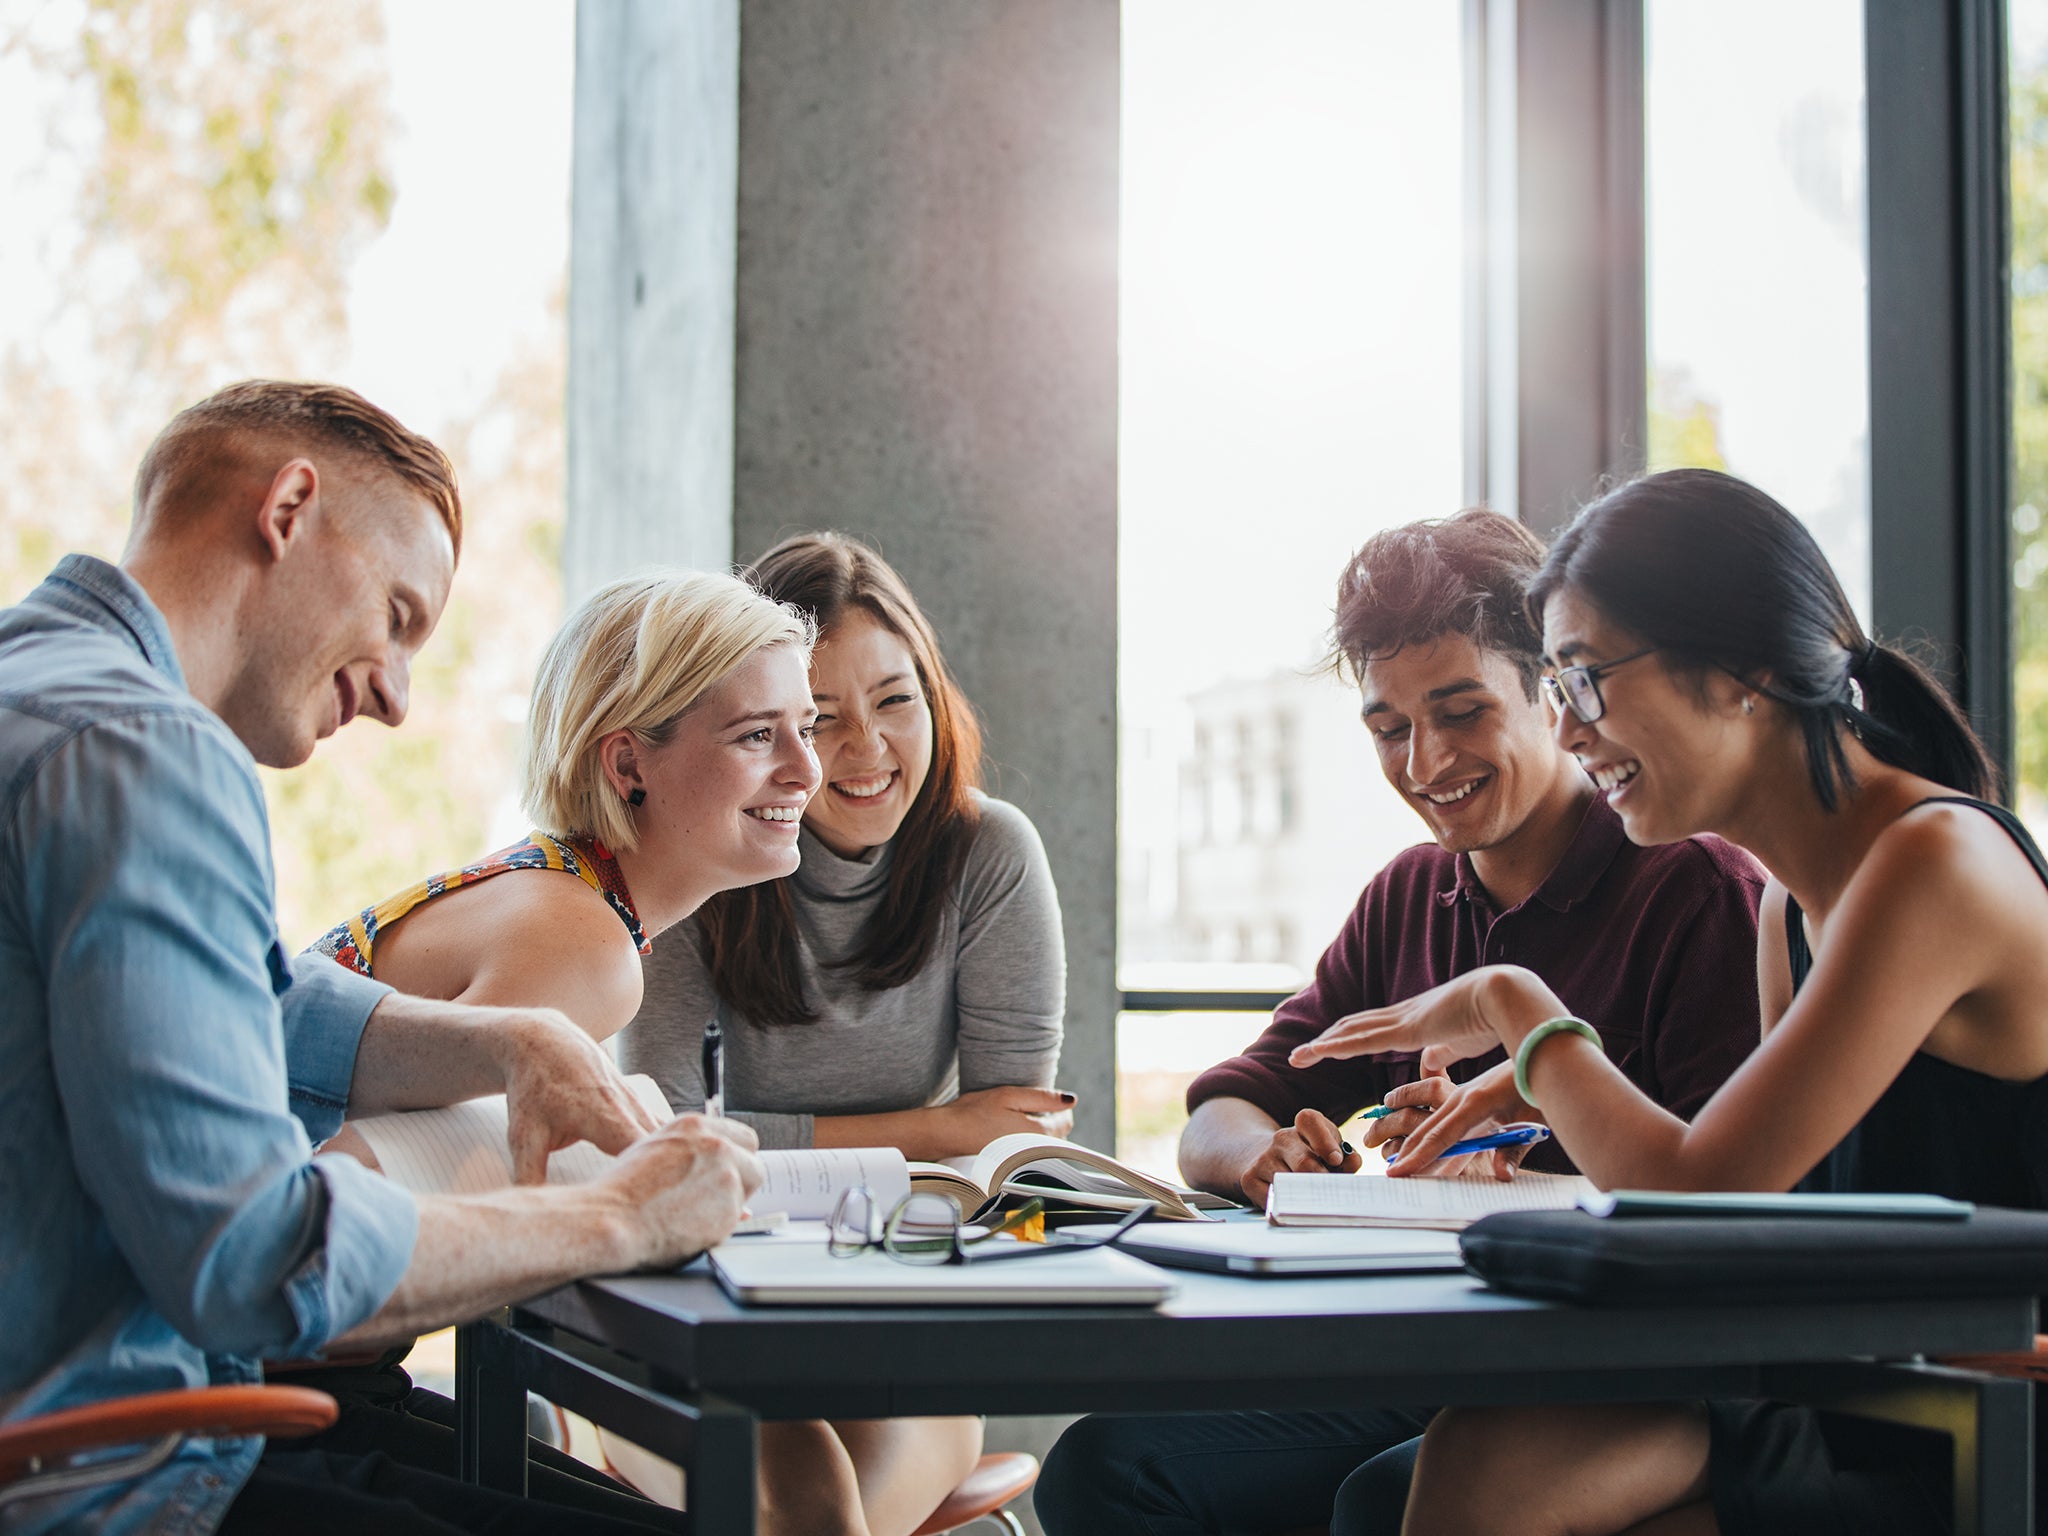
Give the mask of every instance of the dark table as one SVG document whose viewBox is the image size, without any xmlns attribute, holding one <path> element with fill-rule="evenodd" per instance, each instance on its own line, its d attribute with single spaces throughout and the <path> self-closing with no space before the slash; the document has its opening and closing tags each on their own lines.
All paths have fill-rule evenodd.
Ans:
<svg viewBox="0 0 2048 1536">
<path fill-rule="evenodd" d="M 1594 1311 L 1506 1296 L 1463 1274 L 1316 1280 L 1244 1279 L 1181 1271 L 1179 1295 L 1157 1308 L 743 1308 L 727 1298 L 701 1261 L 678 1274 L 583 1281 L 466 1327 L 458 1336 L 459 1427 L 464 1476 L 500 1489 L 525 1490 L 525 1390 L 533 1390 L 684 1466 L 699 1536 L 752 1536 L 756 1422 L 766 1419 L 1183 1410 L 1642 1400 L 1728 1395 L 1781 1397 L 1945 1431 L 1955 1440 L 1958 1536 L 2025 1536 L 2032 1528 L 2032 1397 L 2027 1385 L 1914 1362 L 1916 1357 L 2028 1349 L 2036 1327 L 2034 1299 Z"/>
</svg>

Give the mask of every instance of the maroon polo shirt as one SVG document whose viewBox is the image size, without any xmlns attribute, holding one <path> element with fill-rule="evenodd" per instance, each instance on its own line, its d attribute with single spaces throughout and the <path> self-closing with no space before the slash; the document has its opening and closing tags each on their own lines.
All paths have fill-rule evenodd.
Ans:
<svg viewBox="0 0 2048 1536">
<path fill-rule="evenodd" d="M 1756 982 L 1756 930 L 1764 873 L 1742 849 L 1705 834 L 1664 846 L 1640 847 L 1627 841 L 1618 816 L 1600 795 L 1558 865 L 1531 896 L 1508 910 L 1496 911 L 1467 857 L 1427 844 L 1401 852 L 1374 878 L 1318 963 L 1313 983 L 1278 1008 L 1269 1027 L 1244 1053 L 1201 1074 L 1187 1090 L 1189 1111 L 1213 1097 L 1243 1098 L 1286 1125 L 1306 1106 L 1339 1123 L 1420 1074 L 1414 1053 L 1388 1053 L 1294 1068 L 1288 1053 L 1346 1015 L 1413 996 L 1486 963 L 1514 963 L 1532 969 L 1575 1011 L 1597 1027 L 1609 1058 L 1650 1098 L 1687 1120 L 1760 1041 L 1760 1016 Z M 1533 1149 L 1527 1166 L 1555 1172 L 1573 1167 L 1553 1140 Z M 1499 1049 L 1451 1067 L 1452 1079 L 1463 1082 L 1505 1059 Z"/>
</svg>

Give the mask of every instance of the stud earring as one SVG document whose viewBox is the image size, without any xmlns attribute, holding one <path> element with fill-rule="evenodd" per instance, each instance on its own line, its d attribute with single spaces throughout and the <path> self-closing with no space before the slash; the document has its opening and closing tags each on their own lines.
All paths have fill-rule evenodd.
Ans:
<svg viewBox="0 0 2048 1536">
<path fill-rule="evenodd" d="M 1754 714 L 1755 701 L 1753 696 L 1743 698 L 1741 707 L 1744 714 L 1749 715 Z"/>
<path fill-rule="evenodd" d="M 647 797 L 645 789 L 641 787 L 636 787 L 627 795 L 626 800 L 629 806 L 637 809 L 645 803 Z"/>
</svg>

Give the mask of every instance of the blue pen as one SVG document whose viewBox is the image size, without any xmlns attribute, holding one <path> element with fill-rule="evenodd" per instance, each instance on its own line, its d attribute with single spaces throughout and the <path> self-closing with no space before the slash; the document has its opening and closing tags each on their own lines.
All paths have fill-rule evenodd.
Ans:
<svg viewBox="0 0 2048 1536">
<path fill-rule="evenodd" d="M 1534 1123 L 1518 1123 L 1488 1135 L 1456 1142 L 1438 1156 L 1442 1158 L 1485 1150 L 1529 1145 L 1550 1137 L 1548 1126 Z M 1389 1161 L 1390 1169 L 1398 1159 Z"/>
</svg>

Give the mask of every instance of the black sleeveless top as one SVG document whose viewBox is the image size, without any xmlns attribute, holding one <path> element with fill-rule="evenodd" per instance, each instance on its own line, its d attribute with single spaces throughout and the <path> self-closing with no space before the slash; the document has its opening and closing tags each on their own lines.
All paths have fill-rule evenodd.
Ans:
<svg viewBox="0 0 2048 1536">
<path fill-rule="evenodd" d="M 1961 1067 L 1917 1051 L 1861 1121 L 1796 1188 L 1810 1192 L 1905 1192 L 1937 1194 L 1981 1204 L 2028 1209 L 2048 1209 L 2048 1077 L 2014 1083 Z M 2007 809 L 1967 797 L 1946 796 L 1918 802 L 1971 805 L 1994 818 L 2027 856 L 2043 883 L 2048 885 L 2048 861 L 2018 819 Z M 1810 973 L 1813 961 L 1798 903 L 1787 895 L 1786 934 L 1795 994 Z"/>
</svg>

